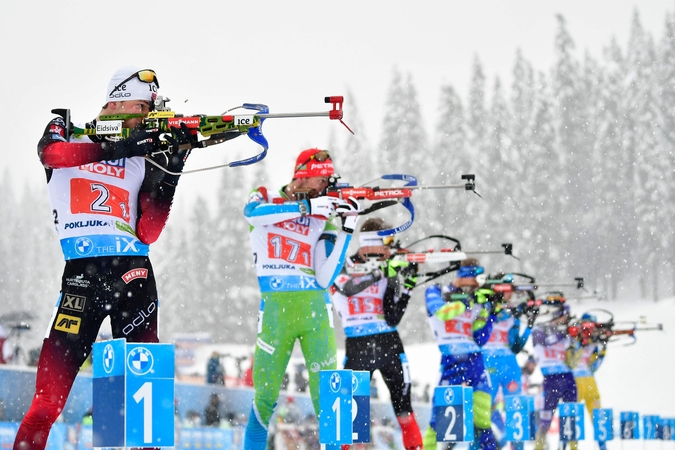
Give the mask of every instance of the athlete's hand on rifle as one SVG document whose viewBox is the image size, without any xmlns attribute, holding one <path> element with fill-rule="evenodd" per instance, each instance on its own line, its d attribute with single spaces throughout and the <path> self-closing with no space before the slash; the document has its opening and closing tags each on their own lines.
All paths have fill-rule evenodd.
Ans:
<svg viewBox="0 0 675 450">
<path fill-rule="evenodd" d="M 595 329 L 595 333 L 594 340 L 602 344 L 607 344 L 607 343 L 612 335 L 612 331 L 611 328 L 599 328 L 599 327 Z"/>
<path fill-rule="evenodd" d="M 418 273 L 419 268 L 419 264 L 415 262 L 414 262 L 407 264 L 409 265 L 401 269 L 400 274 L 404 277 L 416 277 Z"/>
<path fill-rule="evenodd" d="M 165 135 L 166 140 L 170 143 L 174 151 L 180 146 L 184 146 L 186 150 L 192 149 L 199 142 L 196 136 L 192 134 L 186 123 L 182 122 L 179 127 L 171 127 L 171 135 Z"/>
<path fill-rule="evenodd" d="M 397 276 L 397 274 L 410 265 L 410 263 L 406 261 L 397 260 L 393 259 L 389 259 L 384 261 L 382 265 L 382 271 L 386 278 L 393 278 Z"/>
<path fill-rule="evenodd" d="M 505 304 L 504 303 L 504 297 L 502 293 L 497 292 L 490 297 L 490 314 L 497 315 L 501 313 L 504 309 Z"/>
<path fill-rule="evenodd" d="M 129 137 L 115 142 L 105 142 L 101 144 L 103 150 L 107 153 L 106 157 L 112 160 L 140 156 L 144 156 L 157 151 L 160 149 L 161 140 L 160 135 L 162 134 L 159 129 L 155 128 L 149 129 L 139 127 L 135 129 Z"/>
<path fill-rule="evenodd" d="M 315 198 L 311 198 L 307 201 L 309 208 L 306 214 L 314 215 L 318 215 L 322 216 L 326 218 L 330 218 L 335 211 L 335 199 L 330 197 L 324 196 Z"/>
<path fill-rule="evenodd" d="M 492 300 L 493 295 L 494 297 L 494 292 L 492 289 L 480 288 L 473 293 L 476 303 L 481 304 L 485 304 Z"/>
<path fill-rule="evenodd" d="M 418 278 L 417 276 L 410 276 L 404 279 L 404 288 L 409 290 L 413 290 L 416 286 L 416 285 Z"/>
<path fill-rule="evenodd" d="M 167 169 L 172 172 L 181 172 L 192 148 L 196 144 L 197 140 L 191 133 L 189 129 L 185 123 L 181 123 L 180 127 L 171 127 L 172 132 L 171 135 L 165 135 L 165 139 L 170 143 L 172 150 L 168 156 Z M 183 145 L 183 149 L 179 148 Z"/>
<path fill-rule="evenodd" d="M 335 199 L 336 205 L 335 210 L 342 220 L 342 230 L 352 235 L 354 231 L 359 218 L 358 214 L 361 210 L 360 202 L 354 197 L 350 197 L 346 200 Z"/>
<path fill-rule="evenodd" d="M 408 265 L 400 270 L 400 274 L 404 277 L 404 288 L 410 290 L 415 289 L 416 285 L 418 277 L 417 277 L 419 266 L 419 264 L 413 262 Z"/>
</svg>

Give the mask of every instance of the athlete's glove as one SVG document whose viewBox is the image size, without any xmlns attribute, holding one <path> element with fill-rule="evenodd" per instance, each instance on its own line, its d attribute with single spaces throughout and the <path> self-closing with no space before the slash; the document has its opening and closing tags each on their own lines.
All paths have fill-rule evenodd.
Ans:
<svg viewBox="0 0 675 450">
<path fill-rule="evenodd" d="M 160 135 L 162 134 L 159 129 L 155 128 L 151 129 L 137 128 L 131 134 L 128 138 L 113 142 L 103 142 L 101 145 L 106 155 L 106 159 L 112 160 L 140 156 L 144 156 L 159 150 L 161 142 Z"/>
<path fill-rule="evenodd" d="M 491 300 L 490 305 L 491 305 L 490 309 L 490 313 L 493 315 L 497 315 L 501 313 L 504 309 L 503 296 L 500 294 L 495 294 Z"/>
<path fill-rule="evenodd" d="M 387 278 L 392 278 L 396 277 L 399 272 L 411 264 L 406 261 L 397 260 L 391 259 L 387 259 L 389 260 L 384 261 L 382 265 L 382 270 L 384 274 Z"/>
<path fill-rule="evenodd" d="M 354 231 L 359 218 L 358 214 L 361 210 L 361 206 L 357 199 L 350 196 L 348 200 L 338 200 L 336 205 L 335 210 L 342 220 L 342 230 L 352 235 Z"/>
<path fill-rule="evenodd" d="M 172 148 L 172 151 L 168 157 L 167 169 L 172 172 L 181 172 L 192 148 L 196 144 L 197 140 L 191 133 L 189 129 L 185 123 L 181 123 L 180 127 L 172 127 L 171 130 L 172 131 L 171 135 L 165 135 L 165 139 L 169 142 Z M 179 149 L 179 146 L 185 146 L 188 148 Z"/>
<path fill-rule="evenodd" d="M 492 289 L 480 288 L 474 292 L 474 296 L 477 304 L 484 304 L 488 302 L 494 294 L 494 292 Z"/>
<path fill-rule="evenodd" d="M 186 123 L 181 123 L 179 127 L 171 127 L 171 135 L 165 135 L 165 139 L 169 142 L 175 151 L 179 146 L 184 146 L 186 150 L 193 148 L 198 142 L 196 136 L 192 134 L 189 128 Z M 187 147 L 189 144 L 189 148 Z"/>
<path fill-rule="evenodd" d="M 416 285 L 418 278 L 417 276 L 413 276 L 405 278 L 404 283 L 404 288 L 409 290 L 413 290 L 416 286 Z"/>
<path fill-rule="evenodd" d="M 310 198 L 308 202 L 309 204 L 309 211 L 306 213 L 313 215 L 319 215 L 328 218 L 335 212 L 335 198 L 324 196 L 314 198 Z"/>
<path fill-rule="evenodd" d="M 607 344 L 612 334 L 613 333 L 609 330 L 602 330 L 598 336 L 597 335 L 597 340 L 600 344 L 605 345 Z"/>
<path fill-rule="evenodd" d="M 412 262 L 414 263 L 410 263 L 405 267 L 400 270 L 400 274 L 404 277 L 416 277 L 417 273 L 418 273 L 419 265 L 418 263 Z"/>
</svg>

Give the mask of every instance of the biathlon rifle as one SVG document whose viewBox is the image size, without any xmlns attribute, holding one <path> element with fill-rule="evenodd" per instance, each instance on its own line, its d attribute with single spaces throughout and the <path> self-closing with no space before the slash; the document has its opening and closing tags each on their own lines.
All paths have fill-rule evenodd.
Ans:
<svg viewBox="0 0 675 450">
<path fill-rule="evenodd" d="M 331 120 L 337 120 L 353 133 L 343 121 L 343 111 L 342 106 L 345 99 L 341 96 L 330 96 L 324 98 L 325 103 L 333 104 L 330 111 L 314 112 L 284 113 L 270 113 L 267 105 L 248 103 L 230 109 L 219 115 L 210 115 L 196 114 L 187 116 L 173 112 L 165 104 L 170 100 L 159 96 L 155 102 L 155 111 L 150 112 L 147 117 L 143 114 L 121 114 L 100 116 L 95 128 L 89 129 L 70 126 L 70 109 L 55 109 L 51 112 L 62 116 L 68 126 L 66 138 L 96 135 L 115 136 L 126 139 L 135 130 L 121 127 L 125 119 L 144 117 L 142 126 L 149 128 L 157 128 L 163 132 L 170 133 L 172 127 L 180 127 L 184 122 L 194 136 L 200 135 L 203 139 L 194 144 L 186 144 L 179 146 L 179 151 L 191 148 L 202 148 L 222 143 L 245 134 L 262 148 L 261 152 L 254 156 L 217 166 L 182 172 L 188 173 L 224 167 L 233 167 L 253 164 L 265 158 L 269 147 L 268 142 L 262 131 L 262 124 L 266 119 L 275 118 L 327 117 Z M 165 140 L 159 153 L 169 153 L 173 151 Z"/>
<path fill-rule="evenodd" d="M 574 338 L 579 339 L 582 345 L 586 345 L 596 342 L 616 342 L 627 338 L 631 340 L 626 345 L 633 345 L 636 341 L 636 337 L 635 333 L 638 331 L 662 331 L 664 327 L 662 323 L 652 325 L 644 324 L 644 321 L 637 321 L 615 322 L 613 314 L 609 311 L 602 309 L 596 309 L 586 312 L 591 313 L 601 312 L 609 318 L 603 321 L 583 320 L 576 320 L 568 326 L 568 333 Z M 640 322 L 644 326 L 638 326 Z"/>
<path fill-rule="evenodd" d="M 460 240 L 444 235 L 432 235 L 413 242 L 406 248 L 402 248 L 399 243 L 394 244 L 395 252 L 387 259 L 397 261 L 406 261 L 417 269 L 419 264 L 446 264 L 446 266 L 438 270 L 417 273 L 418 280 L 417 285 L 425 283 L 450 272 L 458 270 L 461 261 L 467 259 L 467 255 L 480 254 L 504 254 L 512 256 L 512 244 L 508 243 L 502 244 L 502 250 L 486 251 L 462 251 Z M 351 274 L 367 274 L 387 263 L 380 260 L 379 255 L 375 255 L 367 258 L 364 263 L 347 266 L 346 271 Z M 424 241 L 437 240 L 452 242 L 452 246 L 420 251 L 415 251 L 414 247 L 420 247 Z"/>
<path fill-rule="evenodd" d="M 494 291 L 498 300 L 506 305 L 505 294 L 523 292 L 527 294 L 529 300 L 535 300 L 534 291 L 537 287 L 535 283 L 535 278 L 525 274 L 513 272 L 509 272 L 498 278 L 490 278 L 495 276 L 491 274 L 484 278 L 478 278 L 482 275 L 476 276 L 477 280 L 482 287 L 490 289 Z M 517 311 L 519 316 L 523 311 L 522 306 L 525 302 L 513 307 L 507 307 L 514 315 Z M 521 277 L 526 279 L 526 284 L 521 284 L 515 283 L 515 277 Z"/>
<path fill-rule="evenodd" d="M 403 187 L 390 187 L 368 186 L 356 187 L 343 183 L 337 183 L 333 186 L 328 187 L 326 191 L 326 195 L 337 198 L 346 199 L 353 197 L 357 199 L 363 199 L 379 201 L 407 198 L 411 197 L 414 190 L 437 189 L 462 189 L 475 192 L 475 175 L 471 174 L 465 174 L 460 177 L 467 182 L 451 185 L 417 185 L 416 177 L 409 175 L 393 174 L 383 175 L 380 179 L 385 180 L 399 180 L 407 182 Z M 366 183 L 367 184 L 377 181 L 377 179 Z"/>
<path fill-rule="evenodd" d="M 534 293 L 540 287 L 563 286 L 574 286 L 578 289 L 582 289 L 584 284 L 584 279 L 580 277 L 575 278 L 575 283 L 537 283 L 534 277 L 526 274 L 514 272 L 510 272 L 499 278 L 484 277 L 484 281 L 477 278 L 482 287 L 492 289 L 495 293 L 495 299 L 502 302 L 504 309 L 511 313 L 515 318 L 524 315 L 528 317 L 536 317 L 540 312 L 541 306 L 553 306 L 558 307 L 566 301 L 564 294 L 560 291 L 553 291 L 542 294 L 538 299 Z M 510 304 L 504 301 L 504 294 L 522 292 L 527 295 L 527 299 L 516 304 Z M 514 283 L 514 276 L 525 279 L 523 283 Z"/>
<path fill-rule="evenodd" d="M 557 309 L 563 308 L 566 303 L 566 298 L 564 292 L 557 290 L 553 290 L 540 294 L 534 298 L 530 298 L 526 301 L 516 307 L 521 311 L 520 314 L 526 314 L 545 315 Z M 581 277 L 576 277 L 574 283 L 545 283 L 539 284 L 533 283 L 531 286 L 533 290 L 543 286 L 547 287 L 552 286 L 573 286 L 579 289 L 584 289 L 584 279 Z"/>
<path fill-rule="evenodd" d="M 386 174 L 365 184 L 370 184 L 380 180 L 385 180 L 389 182 L 404 182 L 403 186 L 395 187 L 365 186 L 357 187 L 351 186 L 346 183 L 341 183 L 337 181 L 339 177 L 335 177 L 325 191 L 325 195 L 336 198 L 345 199 L 354 198 L 358 200 L 372 201 L 373 203 L 359 212 L 358 215 L 365 215 L 390 206 L 401 204 L 410 214 L 409 220 L 403 224 L 386 230 L 381 230 L 376 233 L 381 236 L 387 236 L 399 233 L 406 230 L 412 225 L 415 215 L 414 207 L 411 198 L 415 190 L 436 189 L 460 189 L 475 192 L 475 175 L 471 174 L 460 175 L 465 182 L 452 185 L 419 185 L 416 177 L 405 174 Z"/>
</svg>

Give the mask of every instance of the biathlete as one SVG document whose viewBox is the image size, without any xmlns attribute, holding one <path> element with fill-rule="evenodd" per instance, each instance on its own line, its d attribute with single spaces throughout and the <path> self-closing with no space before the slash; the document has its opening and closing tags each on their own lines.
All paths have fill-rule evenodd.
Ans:
<svg viewBox="0 0 675 450">
<path fill-rule="evenodd" d="M 559 402 L 577 402 L 577 389 L 570 365 L 570 355 L 568 351 L 572 343 L 567 328 L 570 318 L 569 306 L 561 303 L 562 297 L 546 301 L 559 301 L 552 313 L 552 318 L 549 322 L 535 325 L 532 332 L 533 351 L 538 365 L 543 375 L 543 407 L 539 414 L 539 426 L 536 434 L 535 449 L 541 450 L 545 448 L 547 433 Z M 570 441 L 570 445 L 573 450 L 577 450 L 577 441 Z M 563 449 L 567 443 L 563 441 Z"/>
<path fill-rule="evenodd" d="M 597 321 L 596 316 L 586 313 L 581 316 L 581 329 L 577 337 L 581 345 L 576 351 L 573 373 L 577 387 L 578 397 L 578 402 L 584 402 L 590 417 L 593 417 L 593 410 L 601 407 L 601 400 L 599 391 L 595 380 L 594 375 L 602 363 L 606 354 L 608 339 L 607 333 L 589 333 L 589 335 L 585 335 L 584 330 L 586 329 L 585 324 L 590 325 L 589 330 Z M 606 450 L 606 443 L 603 441 L 598 441 L 600 450 Z"/>
<path fill-rule="evenodd" d="M 113 338 L 125 338 L 129 342 L 158 342 L 159 303 L 154 272 L 149 257 L 149 246 L 158 239 L 168 219 L 176 188 L 188 154 L 196 139 L 184 124 L 166 134 L 143 126 L 142 121 L 155 107 L 159 82 L 153 70 L 127 66 L 115 72 L 108 84 L 104 106 L 96 119 L 81 127 L 91 134 L 78 137 L 72 135 L 73 125 L 60 117 L 49 122 L 37 146 L 37 153 L 45 171 L 54 224 L 65 260 L 61 288 L 41 350 L 37 370 L 35 396 L 16 434 L 14 450 L 40 450 L 45 448 L 51 428 L 64 407 L 77 374 L 89 355 L 103 321 L 109 316 Z M 121 115 L 121 127 L 133 130 L 128 138 L 122 139 L 114 135 L 96 135 L 94 131 L 104 123 L 100 118 L 105 115 Z M 171 155 L 161 152 L 163 139 L 172 145 Z M 150 160 L 179 175 L 171 175 L 152 164 Z"/>
<path fill-rule="evenodd" d="M 501 388 L 502 395 L 522 395 L 522 373 L 515 355 L 523 349 L 529 338 L 536 316 L 534 310 L 526 319 L 526 324 L 521 334 L 521 311 L 503 307 L 511 301 L 512 293 L 513 275 L 501 273 L 489 277 L 492 283 L 492 287 L 495 292 L 495 321 L 489 339 L 481 349 L 485 367 L 490 376 L 492 404 Z M 505 423 L 501 411 L 495 408 L 492 413 L 492 422 L 503 436 L 505 432 Z M 523 442 L 513 443 L 514 448 L 523 449 Z M 507 442 L 503 440 L 499 443 L 503 447 Z"/>
<path fill-rule="evenodd" d="M 300 153 L 297 159 L 292 181 L 277 192 L 269 191 L 263 186 L 253 190 L 243 213 L 250 225 L 251 245 L 261 293 L 257 338 L 253 366 L 254 399 L 245 433 L 244 448 L 248 450 L 263 450 L 266 446 L 268 428 L 296 339 L 300 344 L 309 374 L 309 386 L 314 408 L 318 417 L 319 409 L 319 371 L 337 368 L 337 359 L 332 307 L 327 291 L 342 268 L 349 243 L 358 219 L 359 203 L 353 199 L 347 201 L 323 195 L 334 173 L 333 163 L 327 150 L 309 149 Z M 330 222 L 337 214 L 343 219 L 341 229 Z"/>
<path fill-rule="evenodd" d="M 491 392 L 489 375 L 485 369 L 480 347 L 487 342 L 491 333 L 494 319 L 488 299 L 495 292 L 489 289 L 481 289 L 475 276 L 482 274 L 484 270 L 475 259 L 466 259 L 462 264 L 453 283 L 442 288 L 438 284 L 427 288 L 425 294 L 428 319 L 442 355 L 438 386 L 465 385 L 473 387 L 474 417 L 474 440 L 471 445 L 472 450 L 476 448 L 495 450 L 498 446 L 491 428 Z M 436 450 L 436 440 L 435 419 L 432 414 L 430 425 L 423 436 L 424 450 Z M 453 298 L 453 294 L 458 294 L 459 299 Z"/>
<path fill-rule="evenodd" d="M 391 401 L 398 422 L 401 427 L 404 447 L 408 450 L 422 448 L 422 437 L 411 404 L 411 381 L 408 361 L 400 337 L 396 328 L 405 313 L 412 290 L 416 284 L 417 265 L 390 259 L 390 245 L 393 241 L 393 236 L 381 237 L 376 232 L 392 228 L 380 218 L 370 218 L 361 226 L 359 237 L 360 248 L 357 253 L 348 259 L 343 270 L 336 280 L 331 291 L 333 302 L 342 322 L 346 337 L 345 369 L 368 371 L 372 374 L 375 370 L 379 370 L 390 392 Z M 364 274 L 353 275 L 348 272 L 348 266 L 364 264 L 369 257 L 374 257 L 381 261 L 381 267 Z"/>
</svg>

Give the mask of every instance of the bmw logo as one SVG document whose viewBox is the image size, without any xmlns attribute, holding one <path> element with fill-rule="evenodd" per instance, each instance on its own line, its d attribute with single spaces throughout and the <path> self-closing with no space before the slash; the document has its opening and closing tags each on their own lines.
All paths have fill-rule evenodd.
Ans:
<svg viewBox="0 0 675 450">
<path fill-rule="evenodd" d="M 152 370 L 154 359 L 150 351 L 143 347 L 134 347 L 129 353 L 127 357 L 127 366 L 131 372 L 137 375 L 142 375 L 146 374 Z"/>
<path fill-rule="evenodd" d="M 341 383 L 341 379 L 340 375 L 336 372 L 335 372 L 331 375 L 330 379 L 330 383 L 329 381 L 331 391 L 335 393 L 339 391 Z"/>
<path fill-rule="evenodd" d="M 93 243 L 90 238 L 84 237 L 79 237 L 75 242 L 75 251 L 80 255 L 84 256 L 88 255 L 93 252 L 94 247 Z"/>
<path fill-rule="evenodd" d="M 283 278 L 279 277 L 274 276 L 276 277 L 271 277 L 269 283 L 270 287 L 274 290 L 278 290 L 282 288 L 284 284 Z"/>
<path fill-rule="evenodd" d="M 452 402 L 454 398 L 454 393 L 452 389 L 451 388 L 447 388 L 444 393 L 444 399 L 447 405 L 448 404 L 452 404 Z"/>
<path fill-rule="evenodd" d="M 112 345 L 107 344 L 103 352 L 103 367 L 106 373 L 110 373 L 114 366 L 114 353 Z"/>
<path fill-rule="evenodd" d="M 352 375 L 352 392 L 356 392 L 358 388 L 358 380 L 356 376 Z"/>
</svg>

